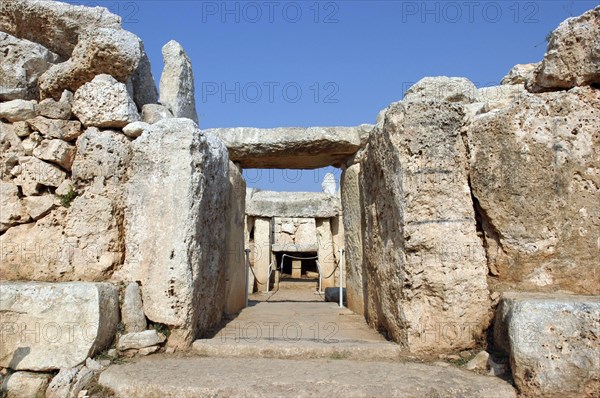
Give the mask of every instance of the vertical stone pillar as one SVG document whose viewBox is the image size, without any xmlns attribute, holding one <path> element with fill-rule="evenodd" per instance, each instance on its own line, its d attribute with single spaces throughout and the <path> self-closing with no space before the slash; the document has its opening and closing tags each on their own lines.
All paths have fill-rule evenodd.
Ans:
<svg viewBox="0 0 600 398">
<path fill-rule="evenodd" d="M 335 286 L 335 275 L 331 275 L 335 268 L 336 264 L 335 257 L 333 251 L 333 243 L 330 219 L 316 219 L 318 251 L 318 260 L 322 270 L 323 274 L 322 286 L 323 288 Z"/>
<path fill-rule="evenodd" d="M 343 171 L 341 182 L 341 199 L 343 211 L 344 240 L 345 248 L 345 266 L 347 302 L 348 308 L 354 312 L 361 315 L 365 315 L 364 304 L 364 292 L 367 288 L 366 283 L 366 278 L 363 278 L 364 269 L 363 264 L 362 210 L 363 206 L 360 188 L 359 177 L 361 168 L 360 164 L 354 164 Z"/>
<path fill-rule="evenodd" d="M 462 135 L 465 119 L 463 108 L 451 102 L 431 101 L 394 103 L 387 109 L 382 130 L 370 136 L 367 155 L 361 165 L 360 183 L 364 202 L 363 259 L 369 285 L 366 304 L 367 318 L 372 326 L 386 330 L 390 337 L 413 352 L 428 355 L 461 350 L 474 347 L 489 325 L 491 309 L 487 280 L 488 269 L 481 239 L 477 234 L 475 214 L 468 181 L 467 157 Z"/>
<path fill-rule="evenodd" d="M 244 246 L 245 240 L 245 193 L 246 185 L 240 170 L 231 160 L 229 163 L 229 198 L 226 216 L 227 229 L 226 232 L 226 256 L 225 260 L 226 268 L 226 295 L 225 312 L 231 314 L 238 312 L 245 306 L 245 271 L 246 273 Z"/>
<path fill-rule="evenodd" d="M 257 279 L 258 291 L 262 292 L 266 291 L 269 281 L 269 266 L 271 262 L 271 218 L 256 218 L 254 222 L 254 242 L 255 246 L 254 271 Z"/>
<path fill-rule="evenodd" d="M 344 249 L 344 235 L 343 214 L 341 213 L 336 216 L 331 218 L 332 244 L 333 244 L 332 249 L 335 260 L 339 263 L 340 261 L 340 249 Z M 342 262 L 343 274 L 343 286 L 346 287 L 346 283 L 347 279 L 346 270 L 347 266 L 346 261 L 346 255 L 344 252 L 344 261 Z M 340 273 L 336 272 L 336 280 L 335 282 L 336 286 L 339 286 L 339 274 Z"/>
<path fill-rule="evenodd" d="M 254 239 L 250 240 L 250 235 L 251 231 L 254 227 L 254 218 L 247 216 L 245 218 L 245 249 L 250 249 L 250 255 L 249 257 L 250 265 L 254 265 L 255 253 Z M 248 294 L 252 294 L 254 291 L 254 287 L 255 281 L 253 273 L 248 269 L 249 274 L 248 277 Z M 243 260 L 246 261 L 246 259 Z"/>
<path fill-rule="evenodd" d="M 144 312 L 151 321 L 168 325 L 171 329 L 168 345 L 185 348 L 210 328 L 220 323 L 225 303 L 225 253 L 227 200 L 229 195 L 227 150 L 221 141 L 210 135 L 204 135 L 190 119 L 166 119 L 152 125 L 143 135 L 132 142 L 132 158 L 126 190 L 125 222 L 126 264 L 113 276 L 118 280 L 141 282 Z"/>
</svg>

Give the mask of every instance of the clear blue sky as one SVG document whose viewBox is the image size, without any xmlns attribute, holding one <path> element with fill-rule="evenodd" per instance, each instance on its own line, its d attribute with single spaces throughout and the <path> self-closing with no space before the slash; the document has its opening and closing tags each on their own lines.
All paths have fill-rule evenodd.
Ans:
<svg viewBox="0 0 600 398">
<path fill-rule="evenodd" d="M 569 0 L 511 1 L 314 1 L 199 1 L 122 1 L 70 1 L 77 4 L 102 5 L 122 16 L 124 27 L 142 38 L 152 63 L 155 80 L 159 81 L 162 68 L 161 47 L 172 38 L 181 43 L 192 60 L 196 81 L 196 99 L 201 128 L 245 126 L 262 127 L 332 125 L 354 125 L 374 122 L 378 112 L 392 102 L 399 100 L 410 85 L 425 76 L 465 76 L 480 86 L 496 85 L 514 64 L 541 61 L 546 48 L 545 38 L 563 19 L 581 14 L 597 5 L 599 1 Z M 248 185 L 273 190 L 319 190 L 324 171 L 285 172 L 264 170 L 245 173 Z"/>
</svg>

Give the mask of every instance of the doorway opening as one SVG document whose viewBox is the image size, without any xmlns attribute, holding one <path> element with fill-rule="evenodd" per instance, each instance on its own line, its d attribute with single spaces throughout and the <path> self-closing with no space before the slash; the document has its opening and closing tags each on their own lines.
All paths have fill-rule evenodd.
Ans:
<svg viewBox="0 0 600 398">
<path fill-rule="evenodd" d="M 281 271 L 280 277 L 282 281 L 287 280 L 318 280 L 319 274 L 319 269 L 317 264 L 318 254 L 315 250 L 315 252 L 276 252 L 275 255 L 276 259 Z"/>
</svg>

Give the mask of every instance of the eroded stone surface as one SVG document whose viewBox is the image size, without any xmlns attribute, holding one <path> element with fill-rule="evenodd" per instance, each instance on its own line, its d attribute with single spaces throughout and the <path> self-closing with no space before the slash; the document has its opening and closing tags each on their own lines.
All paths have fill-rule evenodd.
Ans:
<svg viewBox="0 0 600 398">
<path fill-rule="evenodd" d="M 121 396 L 137 396 L 152 397 L 173 396 L 189 398 L 205 395 L 230 396 L 249 395 L 260 397 L 296 395 L 300 393 L 311 396 L 383 396 L 388 397 L 433 396 L 443 398 L 457 397 L 500 398 L 515 398 L 516 394 L 513 388 L 501 379 L 478 375 L 457 368 L 436 366 L 414 363 L 382 362 L 357 362 L 346 360 L 304 360 L 298 361 L 252 358 L 241 361 L 237 358 L 208 358 L 194 357 L 181 359 L 154 356 L 135 363 L 111 367 L 100 376 L 100 383 L 113 389 Z"/>
<path fill-rule="evenodd" d="M 132 33 L 121 29 L 114 29 L 100 28 L 83 34 L 73 52 L 71 58 L 65 62 L 53 66 L 39 78 L 40 95 L 44 98 L 53 98 L 59 100 L 64 90 L 76 91 L 83 85 L 91 81 L 97 75 L 105 74 L 110 75 L 120 82 L 125 82 L 137 69 L 142 55 L 140 39 Z"/>
<path fill-rule="evenodd" d="M 127 333 L 140 332 L 144 331 L 147 326 L 146 318 L 144 314 L 141 293 L 138 283 L 132 282 L 127 285 L 124 293 L 123 302 L 121 310 L 121 318 Z"/>
<path fill-rule="evenodd" d="M 356 127 L 322 127 L 296 128 L 290 127 L 269 129 L 249 128 L 228 128 L 203 130 L 208 134 L 213 134 L 222 140 L 228 148 L 230 159 L 235 162 L 239 162 L 243 168 L 264 168 L 311 169 L 340 164 L 347 158 L 357 152 L 361 146 L 361 138 L 368 135 L 372 128 L 369 124 Z"/>
<path fill-rule="evenodd" d="M 198 124 L 198 118 L 195 105 L 194 86 L 194 76 L 191 61 L 180 44 L 176 41 L 172 40 L 163 47 L 162 51 L 164 62 L 164 67 L 160 82 L 160 103 L 166 106 L 176 118 L 189 118 Z"/>
<path fill-rule="evenodd" d="M 265 191 L 255 191 L 249 190 L 246 200 L 246 214 L 250 216 L 263 217 L 288 217 L 311 218 L 328 218 L 336 216 L 340 211 L 341 207 L 339 198 L 327 194 L 316 192 L 287 192 Z"/>
<path fill-rule="evenodd" d="M 535 63 L 531 63 L 529 64 L 518 64 L 513 67 L 501 81 L 501 85 L 518 85 L 520 84 L 525 85 L 533 79 L 535 69 L 539 66 Z"/>
<path fill-rule="evenodd" d="M 228 162 L 225 146 L 213 137 L 203 135 L 190 119 L 166 119 L 155 124 L 139 138 L 132 142 L 133 155 L 129 172 L 126 202 L 127 257 L 124 267 L 116 276 L 125 280 L 141 282 L 145 315 L 152 321 L 174 326 L 168 344 L 179 346 L 189 345 L 198 333 L 219 322 L 224 302 L 224 275 L 222 246 L 225 239 L 225 228 L 226 198 L 228 194 L 227 172 Z"/>
<path fill-rule="evenodd" d="M 118 321 L 118 291 L 111 283 L 76 283 L 0 282 L 0 316 L 3 326 L 3 343 L 0 347 L 0 366 L 18 370 L 45 371 L 73 367 L 84 362 L 89 357 L 103 349 L 113 338 Z"/>
<path fill-rule="evenodd" d="M 59 60 L 58 55 L 53 53 L 41 45 L 27 40 L 19 39 L 6 33 L 0 31 L 0 51 L 3 55 L 0 67 L 0 101 L 5 101 L 17 99 L 26 99 L 24 100 L 38 99 L 39 94 L 38 89 L 38 78 L 55 63 Z"/>
<path fill-rule="evenodd" d="M 8 376 L 5 380 L 2 386 L 1 391 L 5 393 L 7 398 L 23 398 L 40 397 L 44 396 L 50 380 L 50 375 L 31 372 L 19 371 Z"/>
<path fill-rule="evenodd" d="M 9 122 L 13 122 L 24 121 L 31 118 L 37 116 L 36 102 L 19 99 L 14 100 L 0 103 L 0 119 L 4 119 Z"/>
<path fill-rule="evenodd" d="M 534 72 L 533 78 L 528 85 L 529 89 L 536 92 L 560 89 L 568 89 L 573 87 L 596 84 L 600 83 L 600 6 L 579 16 L 565 20 L 559 26 L 550 36 L 547 51 L 543 60 Z"/>
<path fill-rule="evenodd" d="M 1 193 L 0 198 L 0 232 L 3 232 L 11 226 L 28 222 L 30 218 L 26 208 L 18 196 L 18 189 L 16 185 L 11 182 L 0 181 L 0 189 Z"/>
<path fill-rule="evenodd" d="M 128 333 L 124 335 L 120 336 L 117 345 L 118 350 L 141 349 L 161 344 L 166 340 L 165 336 L 156 332 L 156 330 L 147 330 L 139 332 Z"/>
<path fill-rule="evenodd" d="M 81 135 L 77 141 L 77 152 L 72 167 L 72 177 L 74 182 L 78 185 L 82 186 L 90 184 L 97 180 L 104 182 L 111 182 L 114 184 L 124 181 L 131 156 L 131 146 L 128 139 L 124 135 L 112 130 L 101 130 L 93 127 L 87 129 L 83 135 Z"/>
<path fill-rule="evenodd" d="M 33 150 L 32 154 L 39 159 L 51 162 L 57 164 L 66 170 L 70 170 L 75 156 L 76 150 L 75 146 L 71 145 L 64 141 L 57 139 L 52 139 L 50 140 L 44 140 Z"/>
<path fill-rule="evenodd" d="M 343 172 L 341 180 L 341 201 L 343 208 L 343 217 L 345 241 L 344 242 L 346 266 L 346 281 L 347 303 L 349 308 L 357 314 L 364 315 L 364 283 L 363 252 L 363 238 L 362 231 L 363 207 L 362 194 L 360 188 L 360 163 L 349 167 Z"/>
<path fill-rule="evenodd" d="M 583 296 L 551 294 L 509 292 L 503 294 L 501 303 L 497 311 L 494 332 L 496 346 L 504 350 L 509 354 L 513 378 L 520 392 L 525 396 L 563 397 L 567 396 L 594 397 L 600 395 L 600 343 L 598 334 L 600 322 L 600 299 L 596 296 Z"/>
<path fill-rule="evenodd" d="M 0 21 L 0 30 L 20 38 L 26 39 L 40 44 L 65 58 L 69 57 L 79 40 L 80 35 L 87 30 L 92 31 L 101 27 L 118 29 L 121 25 L 121 18 L 111 13 L 105 7 L 89 7 L 48 0 L 37 0 L 33 2 L 29 0 L 2 0 L 2 17 Z"/>
<path fill-rule="evenodd" d="M 115 127 L 120 128 L 124 127 L 130 123 L 138 121 L 141 119 L 135 104 L 129 95 L 125 85 L 119 82 L 109 75 L 98 75 L 90 82 L 85 84 L 75 92 L 73 107 L 73 112 L 86 127 Z"/>
<path fill-rule="evenodd" d="M 411 87 L 405 94 L 403 100 L 405 102 L 421 101 L 425 100 L 444 101 L 456 103 L 463 103 L 468 104 L 476 101 L 477 97 L 477 88 L 472 82 L 465 78 L 440 76 L 441 77 L 425 77 Z"/>
<path fill-rule="evenodd" d="M 464 120 L 463 108 L 445 101 L 417 101 L 406 104 L 402 102 L 393 104 L 387 109 L 382 131 L 372 134 L 367 155 L 361 166 L 360 182 L 364 206 L 363 254 L 365 281 L 367 319 L 373 327 L 385 329 L 390 337 L 415 353 L 436 353 L 472 347 L 487 327 L 490 317 L 490 302 L 486 280 L 487 270 L 482 243 L 476 232 L 476 223 L 468 180 L 468 163 L 466 150 L 461 137 Z"/>
<path fill-rule="evenodd" d="M 148 104 L 143 106 L 142 111 L 142 121 L 149 124 L 153 124 L 163 119 L 169 118 L 173 118 L 172 114 L 165 106 L 157 104 Z"/>
<path fill-rule="evenodd" d="M 597 239 L 600 233 L 600 112 L 600 96 L 597 90 L 581 87 L 562 93 L 526 94 L 499 112 L 486 114 L 475 119 L 468 129 L 471 185 L 481 211 L 488 263 L 491 272 L 502 282 L 513 284 L 523 289 L 552 291 L 559 289 L 585 294 L 600 294 L 600 269 L 596 252 L 589 249 L 597 246 Z"/>
<path fill-rule="evenodd" d="M 226 249 L 225 258 L 227 270 L 226 279 L 226 290 L 225 294 L 226 300 L 224 311 L 229 314 L 234 314 L 240 311 L 245 305 L 245 281 L 246 265 L 244 252 L 245 246 L 244 236 L 246 184 L 241 171 L 231 160 L 229 163 L 229 190 L 228 204 L 226 216 L 227 221 L 226 234 Z"/>
</svg>

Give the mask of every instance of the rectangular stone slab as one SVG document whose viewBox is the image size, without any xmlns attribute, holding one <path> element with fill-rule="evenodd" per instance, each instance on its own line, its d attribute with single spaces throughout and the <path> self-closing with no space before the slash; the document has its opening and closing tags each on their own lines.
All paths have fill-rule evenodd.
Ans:
<svg viewBox="0 0 600 398">
<path fill-rule="evenodd" d="M 109 283 L 70 282 L 66 283 L 20 282 L 1 282 L 0 287 L 0 367 L 7 367 L 16 370 L 48 371 L 76 366 L 106 347 L 113 339 L 119 319 L 119 300 L 117 287 Z"/>
<path fill-rule="evenodd" d="M 494 332 L 495 345 L 510 355 L 510 361 L 513 378 L 518 389 L 525 396 L 565 397 L 586 396 L 599 396 L 600 390 L 600 343 L 598 339 L 600 328 L 600 297 L 548 293 L 505 292 L 496 313 Z"/>
<path fill-rule="evenodd" d="M 232 128 L 204 129 L 204 133 L 214 135 L 221 139 L 228 148 L 230 160 L 239 163 L 244 168 L 309 169 L 340 165 L 345 159 L 354 154 L 361 148 L 361 138 L 367 137 L 373 127 L 369 125 L 363 125 L 356 127 L 287 127 L 266 129 L 242 127 Z"/>
<path fill-rule="evenodd" d="M 340 213 L 341 206 L 339 197 L 317 192 L 289 192 L 261 191 L 247 190 L 246 199 L 246 215 L 258 217 L 270 217 L 329 218 L 334 217 Z"/>
</svg>

